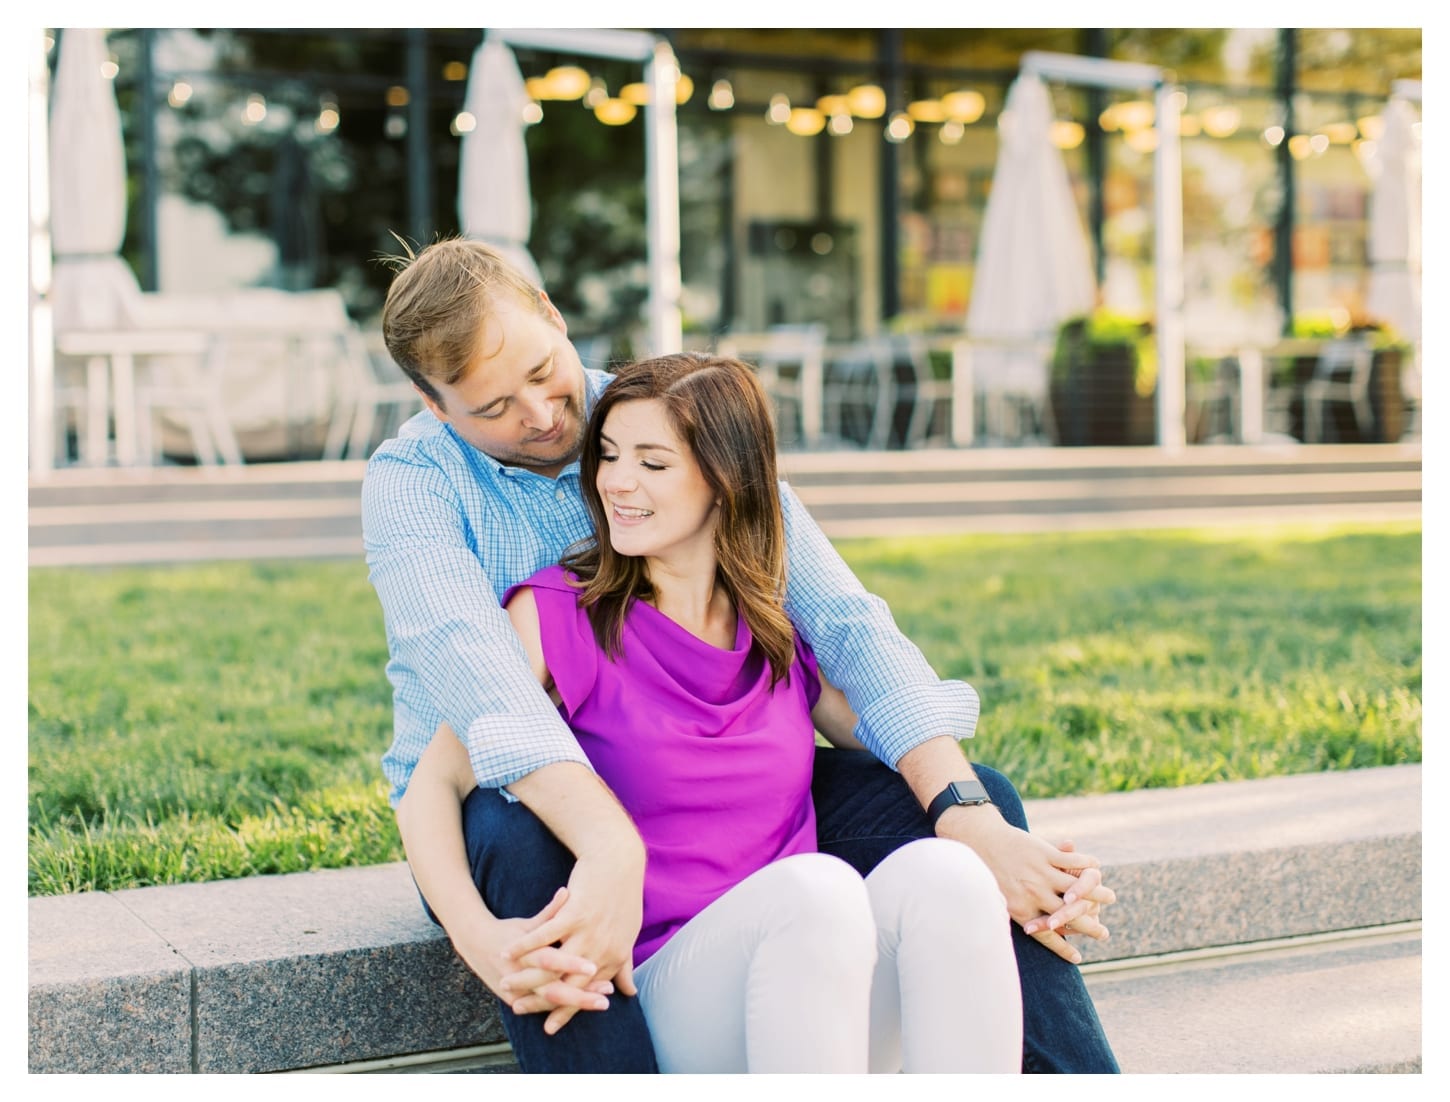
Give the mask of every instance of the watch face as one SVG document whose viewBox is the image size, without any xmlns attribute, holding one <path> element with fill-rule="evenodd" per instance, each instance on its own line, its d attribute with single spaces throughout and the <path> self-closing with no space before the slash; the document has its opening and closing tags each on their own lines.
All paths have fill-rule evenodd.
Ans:
<svg viewBox="0 0 1450 1102">
<path fill-rule="evenodd" d="M 963 782 L 954 782 L 952 788 L 958 804 L 973 804 L 990 802 L 990 798 L 980 781 L 965 781 Z"/>
</svg>

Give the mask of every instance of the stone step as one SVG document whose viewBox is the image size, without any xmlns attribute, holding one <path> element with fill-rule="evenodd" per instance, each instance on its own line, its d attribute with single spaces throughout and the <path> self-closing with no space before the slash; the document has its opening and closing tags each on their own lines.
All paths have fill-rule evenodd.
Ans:
<svg viewBox="0 0 1450 1102">
<path fill-rule="evenodd" d="M 1090 972 L 1086 981 L 1123 1073 L 1147 1074 L 1297 1073 L 1418 1073 L 1422 1067 L 1421 936 L 1416 923 L 1411 928 L 1355 931 L 1356 937 L 1245 948 L 1231 955 L 1195 959 L 1191 954 L 1139 967 Z"/>
<path fill-rule="evenodd" d="M 425 917 L 405 864 L 30 899 L 29 903 L 30 1071 L 252 1072 L 355 1065 L 406 1058 L 409 1067 L 485 1053 L 496 1070 L 503 1036 L 490 996 L 455 958 L 447 941 Z M 1173 974 L 1203 972 L 1191 998 L 1253 1001 L 1256 983 L 1285 987 L 1296 966 L 1263 973 L 1251 960 L 1205 958 L 1201 951 L 1334 934 L 1380 928 L 1400 933 L 1421 919 L 1420 768 L 1419 764 L 1027 803 L 1033 831 L 1058 840 L 1069 830 L 1079 849 L 1100 857 L 1120 900 L 1109 912 L 1112 940 L 1085 948 L 1086 968 L 1098 986 L 1133 963 L 1174 967 L 1140 971 L 1132 986 L 1105 987 L 1105 1026 L 1134 1061 L 1155 1059 L 1153 1007 L 1167 1005 Z M 1328 977 L 1303 989 L 1321 1000 L 1324 1019 L 1354 1030 L 1366 1009 L 1363 972 L 1394 968 L 1397 979 L 1384 998 L 1403 1003 L 1408 951 L 1364 964 L 1358 957 L 1319 956 Z M 1301 1024 L 1288 1014 L 1259 1019 L 1256 1052 L 1271 1050 L 1278 1036 L 1296 1038 Z M 1239 1070 L 1240 1055 L 1204 1044 L 1193 1058 L 1218 1071 Z M 1410 1058 L 1402 1046 L 1355 1058 L 1360 1066 L 1401 1065 Z M 1199 954 L 1193 959 L 1162 960 L 1170 954 Z"/>
<path fill-rule="evenodd" d="M 1198 447 L 1168 456 L 1146 448 L 939 449 L 906 451 L 782 452 L 780 470 L 799 488 L 824 486 L 1081 481 L 1097 484 L 1118 479 L 1222 477 L 1243 478 L 1278 475 L 1354 475 L 1364 473 L 1418 473 L 1422 467 L 1419 444 L 1284 447 Z M 30 481 L 30 507 L 195 500 L 270 499 L 289 497 L 358 497 L 366 465 L 362 460 L 256 464 L 241 467 L 73 468 L 61 469 Z"/>
<path fill-rule="evenodd" d="M 798 487 L 800 498 L 819 523 L 852 519 L 1025 513 L 1112 512 L 1174 509 L 1260 508 L 1371 503 L 1420 503 L 1421 492 L 1419 472 L 1377 472 L 1343 476 L 1297 474 L 1257 476 L 1251 481 L 1218 477 L 1121 479 L 1104 486 L 1077 479 L 1040 483 L 984 483 Z M 32 505 L 29 517 L 32 548 L 92 542 L 99 531 L 113 544 L 153 541 L 159 528 L 178 541 L 213 536 L 224 541 L 263 535 L 287 539 L 299 529 L 320 535 L 360 530 L 361 505 L 358 493 L 305 496 L 288 486 L 289 493 L 276 497 Z"/>
<path fill-rule="evenodd" d="M 852 453 L 786 453 L 782 464 L 804 503 L 829 537 L 972 532 L 1156 527 L 1270 521 L 1414 520 L 1420 516 L 1422 491 L 1418 445 L 1293 449 L 1198 449 L 1169 458 L 1149 449 L 1038 449 Z M 30 486 L 29 559 L 31 566 L 103 565 L 253 558 L 357 558 L 361 553 L 360 524 L 362 461 L 257 465 L 240 468 L 160 468 L 153 471 L 66 469 Z"/>
</svg>

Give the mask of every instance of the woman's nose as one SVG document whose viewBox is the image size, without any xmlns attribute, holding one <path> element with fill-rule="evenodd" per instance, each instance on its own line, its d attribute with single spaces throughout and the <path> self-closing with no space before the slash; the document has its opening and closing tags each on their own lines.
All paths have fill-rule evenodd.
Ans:
<svg viewBox="0 0 1450 1102">
<path fill-rule="evenodd" d="M 632 474 L 620 469 L 618 461 L 602 469 L 602 483 L 607 494 L 627 493 L 635 488 L 636 483 Z"/>
</svg>

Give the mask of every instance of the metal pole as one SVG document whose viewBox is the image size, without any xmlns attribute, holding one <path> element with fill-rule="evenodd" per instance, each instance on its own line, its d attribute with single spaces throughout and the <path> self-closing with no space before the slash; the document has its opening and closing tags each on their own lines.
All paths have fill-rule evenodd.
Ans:
<svg viewBox="0 0 1450 1102">
<path fill-rule="evenodd" d="M 892 319 L 900 312 L 899 263 L 899 211 L 898 144 L 888 139 L 883 125 L 879 142 L 880 224 L 880 244 L 879 253 L 882 320 Z M 901 74 L 902 38 L 900 29 L 884 29 L 879 32 L 881 64 L 886 102 L 885 120 L 889 122 L 892 114 L 904 108 Z"/>
<path fill-rule="evenodd" d="M 51 283 L 48 117 L 49 71 L 42 31 L 34 36 L 34 52 L 31 57 L 28 94 L 30 176 L 28 204 L 29 212 L 28 270 L 30 374 L 29 431 L 30 445 L 29 465 L 31 478 L 44 479 L 50 475 L 54 462 L 55 443 L 53 323 L 48 297 Z"/>
<path fill-rule="evenodd" d="M 645 119 L 646 145 L 647 228 L 650 297 L 649 320 L 651 355 L 665 355 L 682 350 L 681 284 L 676 99 L 679 70 L 669 43 L 661 40 L 656 44 L 645 70 L 645 82 L 651 91 Z"/>
<path fill-rule="evenodd" d="M 142 29 L 138 80 L 134 118 L 138 128 L 142 153 L 142 178 L 138 207 L 141 236 L 141 262 L 140 285 L 145 292 L 159 290 L 159 202 L 162 190 L 159 170 L 154 99 L 154 45 L 156 30 Z"/>
<path fill-rule="evenodd" d="M 410 234 L 418 245 L 423 246 L 436 234 L 437 228 L 434 209 L 433 163 L 430 147 L 428 121 L 430 106 L 429 81 L 427 69 L 427 30 L 414 28 L 408 31 L 406 58 L 406 83 L 408 94 L 406 150 L 408 166 L 407 193 L 408 224 Z"/>
<path fill-rule="evenodd" d="M 1155 119 L 1159 137 L 1154 160 L 1155 254 L 1155 298 L 1157 365 L 1157 442 L 1160 447 L 1175 451 L 1186 446 L 1185 351 L 1181 147 L 1179 139 L 1180 113 L 1173 86 L 1165 82 L 1157 87 Z"/>
<path fill-rule="evenodd" d="M 1275 227 L 1275 249 L 1272 268 L 1282 314 L 1282 333 L 1291 336 L 1293 329 L 1293 261 L 1294 209 L 1296 198 L 1294 161 L 1289 149 L 1291 137 L 1295 134 L 1294 90 L 1296 82 L 1296 32 L 1292 29 L 1280 29 L 1277 82 L 1283 117 L 1284 136 L 1276 151 L 1281 200 Z"/>
<path fill-rule="evenodd" d="M 1099 120 L 1106 105 L 1106 98 L 1101 87 L 1089 85 L 1086 90 L 1085 149 L 1086 171 L 1088 185 L 1089 231 L 1093 254 L 1095 281 L 1099 288 L 1104 283 L 1106 270 L 1105 241 L 1105 199 L 1104 186 L 1107 162 L 1107 153 L 1105 135 Z M 1106 58 L 1108 52 L 1105 30 L 1096 28 L 1084 30 L 1088 56 Z"/>
</svg>

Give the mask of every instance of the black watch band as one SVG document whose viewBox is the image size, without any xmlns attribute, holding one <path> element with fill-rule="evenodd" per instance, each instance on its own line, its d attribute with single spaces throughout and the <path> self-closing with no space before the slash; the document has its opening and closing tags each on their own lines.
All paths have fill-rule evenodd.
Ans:
<svg viewBox="0 0 1450 1102">
<path fill-rule="evenodd" d="M 933 829 L 943 813 L 952 807 L 960 805 L 975 806 L 992 803 L 985 788 L 979 780 L 952 782 L 937 796 L 933 799 L 926 811 Z"/>
</svg>

